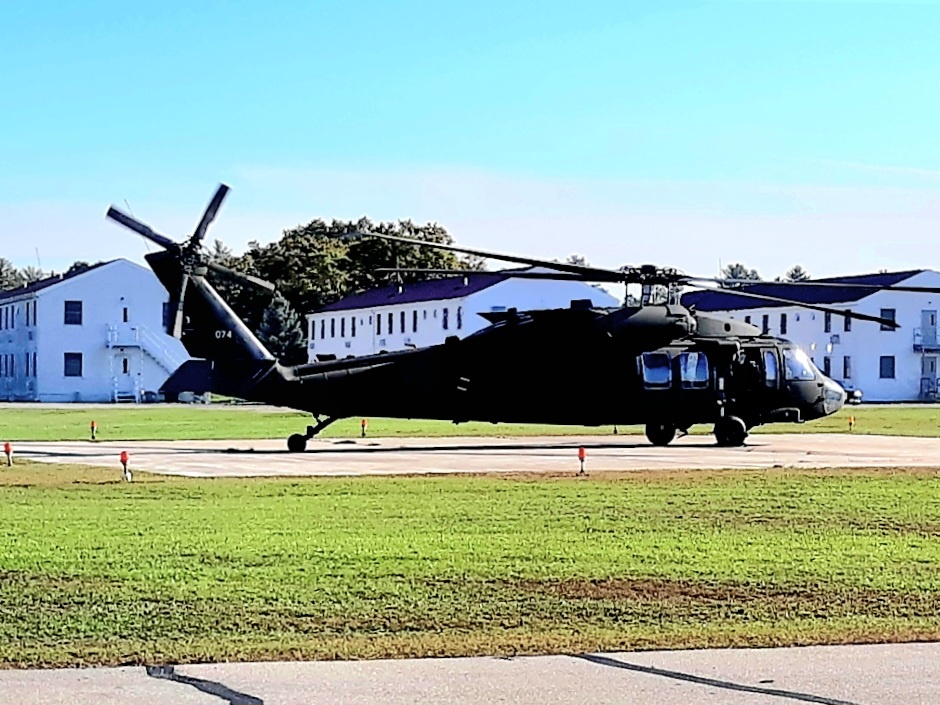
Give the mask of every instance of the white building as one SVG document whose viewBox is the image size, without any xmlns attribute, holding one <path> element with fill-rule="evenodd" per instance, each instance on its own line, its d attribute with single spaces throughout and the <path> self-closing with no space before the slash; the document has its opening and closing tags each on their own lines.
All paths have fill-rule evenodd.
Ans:
<svg viewBox="0 0 940 705">
<path fill-rule="evenodd" d="M 0 292 L 0 399 L 49 402 L 76 401 L 141 401 L 148 392 L 156 392 L 169 375 L 188 357 L 180 341 L 165 333 L 164 320 L 168 298 L 166 291 L 151 270 L 119 258 L 70 275 L 58 275 L 16 289 Z"/>
<path fill-rule="evenodd" d="M 843 287 L 783 286 L 768 282 L 747 287 L 756 293 L 786 298 L 896 320 L 898 329 L 798 307 L 774 305 L 760 300 L 738 296 L 728 291 L 695 292 L 683 296 L 683 305 L 694 305 L 697 310 L 721 313 L 752 323 L 772 335 L 788 339 L 803 347 L 822 371 L 848 388 L 861 390 L 865 401 L 909 401 L 937 399 L 940 350 L 937 333 L 937 315 L 940 308 L 940 294 Z M 896 285 L 940 288 L 940 273 L 928 269 L 815 280 L 835 284 L 869 284 L 876 287 Z"/>
<path fill-rule="evenodd" d="M 569 307 L 572 300 L 590 300 L 595 307 L 619 306 L 618 300 L 605 291 L 585 283 L 514 278 L 500 272 L 481 272 L 468 275 L 388 286 L 347 297 L 307 316 L 308 357 L 310 361 L 363 355 L 441 344 L 447 336 L 464 337 L 490 324 L 480 313 L 505 311 L 513 307 L 521 311 Z"/>
</svg>

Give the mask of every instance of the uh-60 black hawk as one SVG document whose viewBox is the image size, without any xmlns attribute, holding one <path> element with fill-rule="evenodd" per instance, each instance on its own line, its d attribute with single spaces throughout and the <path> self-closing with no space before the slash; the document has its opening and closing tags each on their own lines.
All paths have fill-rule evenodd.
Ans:
<svg viewBox="0 0 940 705">
<path fill-rule="evenodd" d="M 213 392 L 312 413 L 318 423 L 287 439 L 290 451 L 303 452 L 309 439 L 335 420 L 354 416 L 599 426 L 645 424 L 648 440 L 662 446 L 694 424 L 713 424 L 718 445 L 742 446 L 751 427 L 778 422 L 803 422 L 834 414 L 847 398 L 841 386 L 823 374 L 799 347 L 742 321 L 697 312 L 679 305 L 679 289 L 736 282 L 695 276 L 650 265 L 613 270 L 502 254 L 371 233 L 360 234 L 539 268 L 514 271 L 516 277 L 640 285 L 640 305 L 594 309 L 589 302 L 573 301 L 569 308 L 484 314 L 490 325 L 462 339 L 450 337 L 441 345 L 293 366 L 282 366 L 239 318 L 206 279 L 209 268 L 272 291 L 273 285 L 212 263 L 201 247 L 205 234 L 229 189 L 220 185 L 191 238 L 179 244 L 113 207 L 106 214 L 164 249 L 145 258 L 170 294 L 170 333 L 180 338 L 191 357 L 164 385 L 164 391 Z M 750 293 L 750 297 L 822 311 L 896 327 L 895 322 L 856 312 Z M 900 291 L 940 291 L 918 287 L 891 286 Z M 666 291 L 665 303 L 653 303 L 654 293 Z"/>
</svg>

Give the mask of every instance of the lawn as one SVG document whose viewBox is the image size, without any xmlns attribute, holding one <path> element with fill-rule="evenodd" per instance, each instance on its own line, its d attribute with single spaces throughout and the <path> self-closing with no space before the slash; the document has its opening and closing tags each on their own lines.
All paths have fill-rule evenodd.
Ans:
<svg viewBox="0 0 940 705">
<path fill-rule="evenodd" d="M 193 480 L 138 475 L 133 484 L 115 482 L 111 471 L 24 463 L 0 473 L 0 666 L 73 665 L 291 658 L 360 658 L 564 652 L 646 648 L 837 643 L 940 638 L 940 471 L 741 471 L 637 473 L 596 477 L 468 477 Z"/>
<path fill-rule="evenodd" d="M 88 438 L 91 420 L 98 422 L 98 438 L 102 440 L 219 439 L 285 438 L 292 433 L 303 432 L 312 417 L 298 412 L 253 406 L 209 405 L 76 406 L 72 408 L 5 405 L 0 410 L 0 441 L 80 440 Z M 940 409 L 933 405 L 865 405 L 845 408 L 834 416 L 804 424 L 777 424 L 759 428 L 756 432 L 843 432 L 848 430 L 848 417 L 855 417 L 855 433 L 926 436 L 940 436 Z M 458 425 L 443 421 L 368 419 L 369 436 L 505 436 L 611 434 L 613 427 L 549 426 L 514 424 L 467 423 Z M 359 437 L 361 418 L 340 420 L 320 434 L 326 438 Z M 633 426 L 617 429 L 622 433 L 642 433 L 642 427 Z M 692 432 L 711 433 L 710 427 L 698 426 Z"/>
</svg>

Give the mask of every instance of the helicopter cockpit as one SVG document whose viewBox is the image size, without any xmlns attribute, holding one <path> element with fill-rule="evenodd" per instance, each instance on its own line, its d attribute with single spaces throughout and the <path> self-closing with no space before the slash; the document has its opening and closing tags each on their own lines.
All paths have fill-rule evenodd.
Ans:
<svg viewBox="0 0 940 705">
<path fill-rule="evenodd" d="M 804 350 L 795 345 L 791 347 L 784 347 L 782 351 L 784 365 L 784 381 L 790 392 L 791 398 L 801 409 L 803 421 L 831 415 L 843 407 L 847 396 L 845 390 L 836 382 L 820 371 Z"/>
</svg>

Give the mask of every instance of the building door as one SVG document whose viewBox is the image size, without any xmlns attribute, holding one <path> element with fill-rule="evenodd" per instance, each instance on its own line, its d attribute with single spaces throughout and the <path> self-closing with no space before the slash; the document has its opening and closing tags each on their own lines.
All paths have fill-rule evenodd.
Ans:
<svg viewBox="0 0 940 705">
<path fill-rule="evenodd" d="M 938 357 L 934 355 L 923 355 L 922 360 L 921 393 L 922 397 L 935 397 L 937 393 L 937 371 Z"/>
<path fill-rule="evenodd" d="M 921 323 L 922 342 L 924 346 L 937 346 L 937 310 L 922 310 Z"/>
</svg>

